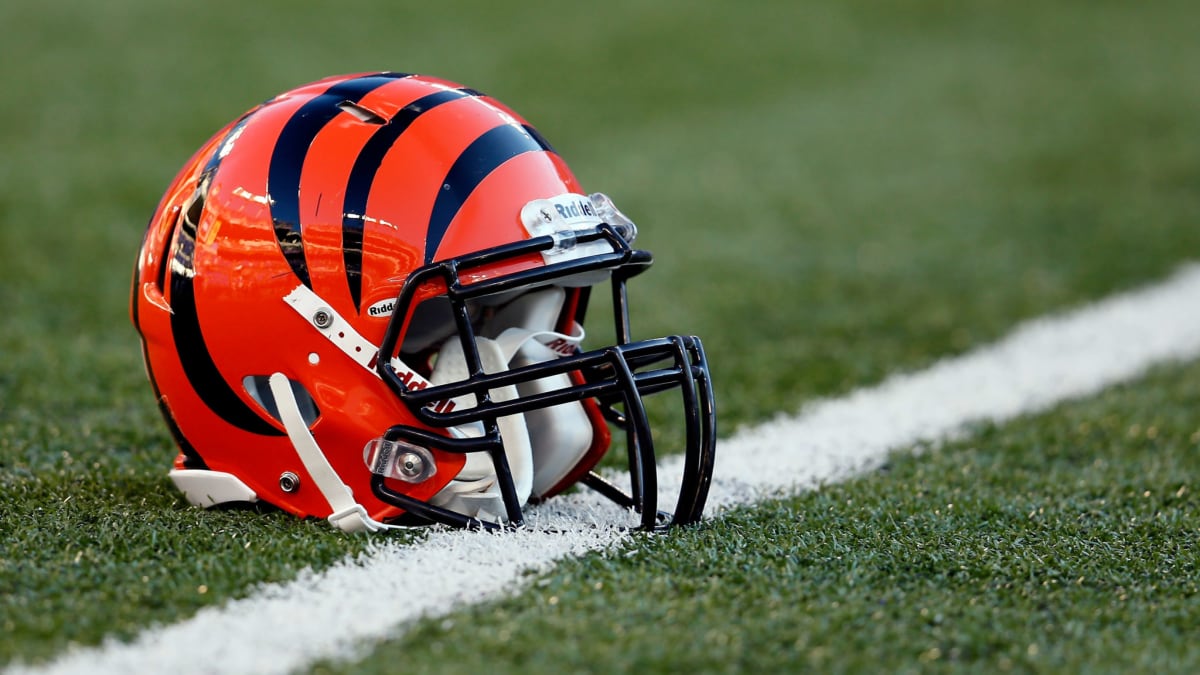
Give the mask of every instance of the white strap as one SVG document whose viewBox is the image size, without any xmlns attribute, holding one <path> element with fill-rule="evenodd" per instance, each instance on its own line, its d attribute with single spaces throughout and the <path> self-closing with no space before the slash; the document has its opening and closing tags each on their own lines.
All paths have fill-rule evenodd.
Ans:
<svg viewBox="0 0 1200 675">
<path fill-rule="evenodd" d="M 301 283 L 283 298 L 290 306 L 326 338 L 365 369 L 373 373 L 378 348 L 356 331 L 351 324 L 340 316 L 313 291 Z"/>
<path fill-rule="evenodd" d="M 374 376 L 379 377 L 376 367 L 379 348 L 356 331 L 352 325 L 322 300 L 312 289 L 300 284 L 283 298 L 286 303 L 331 343 Z M 410 390 L 419 390 L 430 386 L 429 380 L 410 367 L 397 357 L 393 357 L 390 362 L 396 373 Z M 446 402 L 439 401 L 430 403 L 427 407 L 441 410 Z"/>
<path fill-rule="evenodd" d="M 376 531 L 395 528 L 370 518 L 363 506 L 355 501 L 351 490 L 341 480 L 330 464 L 304 422 L 287 377 L 281 373 L 274 373 L 269 378 L 268 383 L 289 438 L 304 467 L 330 506 L 332 513 L 328 518 L 330 523 L 344 532 Z"/>
<path fill-rule="evenodd" d="M 495 466 L 486 452 L 467 453 L 465 463 L 455 479 L 430 501 L 440 506 L 445 506 L 482 518 L 479 513 L 505 512 L 495 480 Z M 533 474 L 532 453 L 529 442 L 529 437 L 523 413 L 498 417 L 497 422 L 519 502 L 524 503 L 532 490 Z M 466 380 L 470 375 L 460 340 L 456 336 L 448 339 L 439 352 L 431 380 L 436 384 Z M 475 342 L 483 370 L 489 373 L 502 372 L 508 368 L 508 358 L 495 341 L 480 337 Z M 490 390 L 491 399 L 498 403 L 518 398 L 517 386 L 509 385 Z M 465 394 L 454 401 L 458 407 L 472 407 L 478 404 L 474 394 Z M 471 504 L 462 500 L 468 497 L 479 503 Z M 457 496 L 459 501 L 448 501 Z"/>
<path fill-rule="evenodd" d="M 552 352 L 554 357 L 560 357 L 572 354 L 584 338 L 583 327 L 576 323 L 572 323 L 572 330 L 575 335 L 568 335 L 549 330 L 535 331 L 517 327 L 505 329 L 494 341 L 500 346 L 505 364 L 511 363 L 518 351 L 531 340 L 535 340 Z"/>
</svg>

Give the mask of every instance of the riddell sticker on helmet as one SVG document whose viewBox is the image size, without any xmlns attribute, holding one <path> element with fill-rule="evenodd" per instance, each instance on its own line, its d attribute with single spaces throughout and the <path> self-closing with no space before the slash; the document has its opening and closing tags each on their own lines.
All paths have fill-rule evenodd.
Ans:
<svg viewBox="0 0 1200 675">
<path fill-rule="evenodd" d="M 395 358 L 393 364 L 397 376 L 406 389 L 413 391 L 421 391 L 430 386 L 430 382 Z M 456 406 L 456 401 L 448 400 L 435 400 L 423 406 L 428 410 L 438 413 L 444 413 L 452 411 Z M 371 359 L 370 366 L 373 370 L 378 359 Z"/>
<path fill-rule="evenodd" d="M 391 315 L 395 306 L 395 298 L 390 298 L 374 303 L 367 308 L 367 315 L 373 317 L 382 317 Z"/>
<path fill-rule="evenodd" d="M 602 192 L 588 193 L 548 141 L 513 109 L 477 90 L 433 77 L 396 72 L 370 72 L 329 77 L 267 99 L 218 130 L 180 170 L 151 218 L 140 250 L 131 305 L 154 395 L 179 448 L 170 476 L 191 502 L 205 506 L 246 500 L 267 502 L 297 516 L 322 518 L 346 532 L 430 524 L 493 530 L 524 525 L 524 507 L 581 485 L 616 503 L 645 531 L 697 522 L 702 516 L 714 465 L 716 421 L 710 371 L 701 341 L 690 334 L 633 339 L 627 285 L 654 261 L 650 251 L 633 248 L 638 228 Z M 681 432 L 660 435 L 681 440 L 686 470 L 660 511 L 655 440 L 644 397 L 671 395 Z M 583 345 L 589 300 L 609 299 L 614 336 L 589 349 Z M 622 435 L 628 474 L 615 482 L 595 472 L 616 434 Z M 367 442 L 393 452 L 363 453 Z"/>
</svg>

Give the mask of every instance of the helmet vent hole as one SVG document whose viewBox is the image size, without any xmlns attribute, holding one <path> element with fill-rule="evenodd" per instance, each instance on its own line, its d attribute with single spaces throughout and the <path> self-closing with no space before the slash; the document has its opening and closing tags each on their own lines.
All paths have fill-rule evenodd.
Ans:
<svg viewBox="0 0 1200 675">
<path fill-rule="evenodd" d="M 360 121 L 365 123 L 377 125 L 385 125 L 388 121 L 386 118 L 372 110 L 352 101 L 347 100 L 337 104 L 337 107 L 343 111 L 348 113 Z"/>
<path fill-rule="evenodd" d="M 184 216 L 184 220 L 193 230 L 198 224 L 204 207 L 205 201 L 204 195 L 198 192 L 188 204 Z"/>
<path fill-rule="evenodd" d="M 275 420 L 282 422 L 278 407 L 268 382 L 270 376 L 247 376 L 243 378 L 243 385 L 248 394 Z M 301 383 L 294 380 L 289 379 L 292 393 L 295 398 L 303 420 L 307 426 L 311 427 L 320 416 L 320 412 L 314 400 Z"/>
<path fill-rule="evenodd" d="M 211 175 L 206 175 L 202 176 L 200 181 L 197 185 L 195 191 L 190 199 L 185 205 L 183 213 L 183 219 L 186 226 L 194 233 L 198 225 L 205 205 L 207 193 L 211 183 Z"/>
</svg>

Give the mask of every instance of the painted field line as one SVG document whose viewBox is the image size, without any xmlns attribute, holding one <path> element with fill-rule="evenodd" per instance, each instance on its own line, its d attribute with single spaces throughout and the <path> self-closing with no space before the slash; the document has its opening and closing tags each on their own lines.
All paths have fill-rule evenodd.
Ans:
<svg viewBox="0 0 1200 675">
<path fill-rule="evenodd" d="M 976 421 L 1003 421 L 1093 393 L 1138 376 L 1157 364 L 1200 357 L 1200 266 L 1192 264 L 1159 285 L 1120 295 L 1072 312 L 1023 324 L 1001 342 L 938 363 L 924 371 L 891 377 L 880 385 L 807 406 L 798 414 L 742 430 L 722 442 L 710 502 L 718 509 L 748 504 L 772 495 L 840 479 L 879 465 L 891 451 L 922 442 L 951 438 Z M 623 516 L 589 495 L 572 495 L 533 512 L 528 530 L 500 535 L 438 531 L 416 544 L 405 546 L 384 540 L 368 554 L 284 584 L 263 587 L 249 597 L 204 610 L 178 624 L 149 629 L 128 644 L 109 641 L 96 648 L 77 648 L 40 667 L 11 666 L 5 673 L 285 673 L 325 658 L 342 659 L 368 649 L 372 642 L 402 633 L 405 624 L 423 616 L 436 616 L 464 603 L 478 603 L 525 587 L 526 571 L 546 569 L 556 560 L 618 545 L 628 536 L 608 523 Z M 679 460 L 669 459 L 660 467 L 666 484 L 682 473 Z"/>
</svg>

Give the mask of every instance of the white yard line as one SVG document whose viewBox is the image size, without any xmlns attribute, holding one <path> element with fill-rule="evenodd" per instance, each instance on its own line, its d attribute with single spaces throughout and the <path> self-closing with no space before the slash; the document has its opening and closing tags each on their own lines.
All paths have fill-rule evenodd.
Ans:
<svg viewBox="0 0 1200 675">
<path fill-rule="evenodd" d="M 921 442 L 947 439 L 979 421 L 1002 421 L 1041 410 L 1136 377 L 1157 364 L 1200 357 L 1200 266 L 1189 266 L 1159 285 L 1117 296 L 1073 312 L 1026 323 L 1000 342 L 837 399 L 815 402 L 796 414 L 742 430 L 721 442 L 710 502 L 717 509 L 749 504 L 771 495 L 844 478 L 880 464 L 889 452 Z M 461 604 L 481 602 L 520 590 L 526 583 L 525 571 L 546 569 L 557 559 L 605 549 L 626 540 L 627 534 L 609 524 L 614 513 L 596 498 L 585 495 L 557 500 L 531 515 L 535 526 L 524 531 L 499 535 L 438 531 L 415 545 L 401 545 L 384 540 L 369 554 L 283 584 L 264 586 L 249 597 L 204 610 L 178 624 L 148 629 L 129 644 L 109 640 L 97 648 L 76 648 L 42 667 L 12 666 L 5 673 L 272 673 L 287 673 L 324 658 L 345 658 L 368 649 L 372 642 L 403 633 L 404 625 L 420 617 L 440 615 Z M 660 468 L 667 484 L 682 472 L 678 459 L 667 459 Z"/>
</svg>

